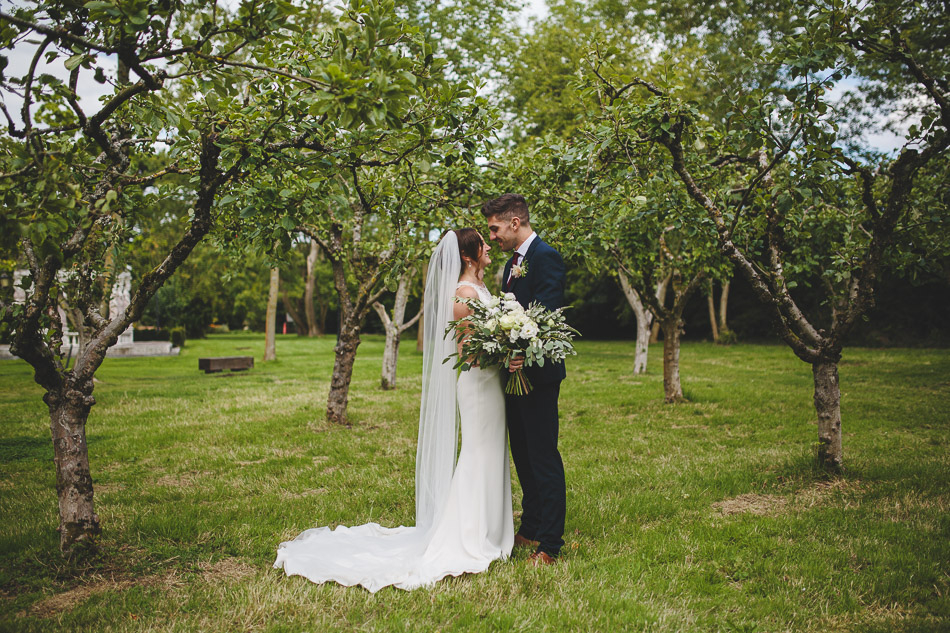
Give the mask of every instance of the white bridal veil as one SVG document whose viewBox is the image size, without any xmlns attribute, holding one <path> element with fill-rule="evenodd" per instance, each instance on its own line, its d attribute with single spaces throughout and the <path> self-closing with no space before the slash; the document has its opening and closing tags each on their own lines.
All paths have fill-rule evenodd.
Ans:
<svg viewBox="0 0 950 633">
<path fill-rule="evenodd" d="M 422 389 L 416 462 L 416 527 L 422 531 L 430 529 L 446 501 L 455 467 L 459 425 L 456 386 L 457 375 L 452 361 L 442 362 L 457 350 L 455 338 L 450 332 L 447 336 L 444 329 L 453 317 L 454 298 L 461 269 L 458 243 L 455 231 L 448 231 L 438 244 L 430 260 L 424 293 L 423 344 L 423 366 Z"/>
</svg>

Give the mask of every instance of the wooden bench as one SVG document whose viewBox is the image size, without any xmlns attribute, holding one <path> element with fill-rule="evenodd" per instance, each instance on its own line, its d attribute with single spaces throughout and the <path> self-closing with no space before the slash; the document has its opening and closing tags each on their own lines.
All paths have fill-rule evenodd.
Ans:
<svg viewBox="0 0 950 633">
<path fill-rule="evenodd" d="M 209 373 L 219 372 L 229 368 L 232 371 L 241 371 L 249 369 L 253 367 L 254 361 L 252 356 L 232 356 L 230 357 L 221 357 L 199 358 L 199 369 Z"/>
</svg>

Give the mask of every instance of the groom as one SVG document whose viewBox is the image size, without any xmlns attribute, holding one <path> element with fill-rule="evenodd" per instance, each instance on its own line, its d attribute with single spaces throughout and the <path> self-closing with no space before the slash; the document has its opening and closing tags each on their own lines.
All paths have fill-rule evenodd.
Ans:
<svg viewBox="0 0 950 633">
<path fill-rule="evenodd" d="M 558 433 L 558 401 L 560 382 L 567 376 L 562 362 L 524 368 L 524 373 L 534 388 L 524 396 L 506 395 L 506 413 L 511 451 L 523 493 L 521 525 L 515 537 L 515 546 L 537 547 L 530 559 L 535 566 L 554 563 L 564 542 L 563 538 L 566 509 L 566 493 L 564 469 L 557 447 Z M 528 209 L 524 196 L 517 194 L 505 194 L 482 205 L 482 213 L 487 221 L 491 240 L 499 244 L 502 251 L 515 251 L 503 270 L 502 287 L 506 292 L 511 292 L 526 309 L 531 302 L 538 302 L 550 311 L 563 306 L 565 281 L 565 266 L 559 253 L 541 240 L 531 227 Z M 522 367 L 523 357 L 512 361 L 510 372 Z"/>
</svg>

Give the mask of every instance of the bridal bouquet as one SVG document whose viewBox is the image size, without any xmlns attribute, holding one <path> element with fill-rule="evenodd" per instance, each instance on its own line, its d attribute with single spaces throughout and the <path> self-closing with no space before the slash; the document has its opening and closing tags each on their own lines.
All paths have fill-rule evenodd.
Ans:
<svg viewBox="0 0 950 633">
<path fill-rule="evenodd" d="M 546 310 L 541 304 L 533 303 L 525 310 L 511 292 L 483 301 L 477 298 L 455 300 L 467 305 L 474 312 L 464 319 L 450 322 L 445 333 L 455 332 L 466 336 L 462 345 L 461 354 L 452 354 L 458 357 L 454 368 L 465 370 L 474 365 L 508 367 L 512 359 L 520 355 L 525 357 L 524 366 L 543 366 L 546 361 L 554 362 L 563 361 L 567 356 L 577 354 L 571 341 L 578 332 L 567 324 L 562 313 L 563 308 L 552 311 Z M 533 388 L 520 368 L 510 376 L 505 389 L 508 394 L 525 395 Z"/>
</svg>

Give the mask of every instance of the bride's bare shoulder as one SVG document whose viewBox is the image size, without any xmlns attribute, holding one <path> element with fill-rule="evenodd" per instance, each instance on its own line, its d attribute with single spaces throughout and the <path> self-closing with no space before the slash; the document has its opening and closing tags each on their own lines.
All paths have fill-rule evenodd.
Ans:
<svg viewBox="0 0 950 633">
<path fill-rule="evenodd" d="M 456 297 L 460 299 L 470 299 L 477 298 L 478 295 L 476 289 L 468 285 L 459 285 L 456 290 Z M 453 308 L 453 315 L 456 320 L 462 319 L 470 315 L 474 311 L 464 303 L 456 302 Z"/>
<path fill-rule="evenodd" d="M 478 297 L 478 293 L 476 289 L 472 286 L 467 284 L 461 284 L 456 288 L 455 297 L 469 299 Z"/>
</svg>

